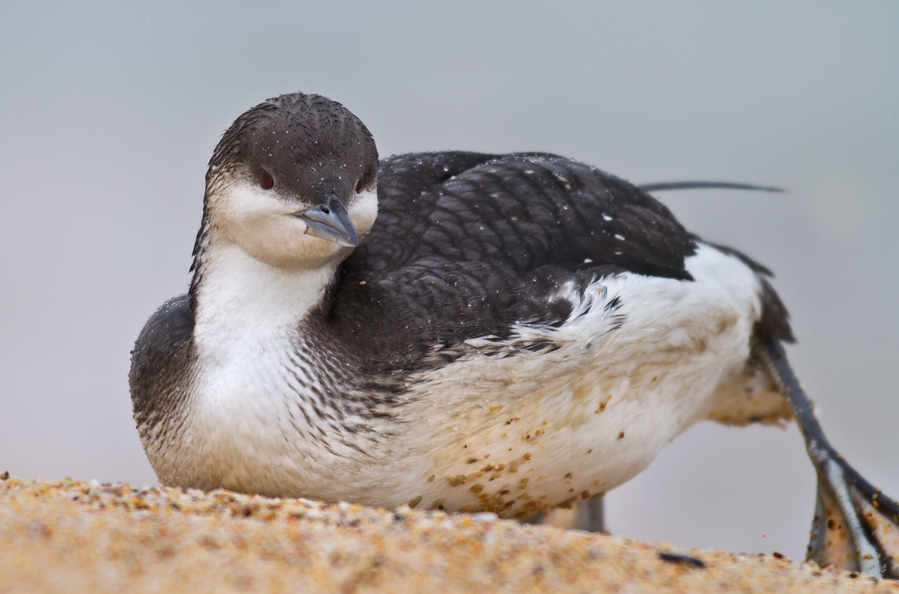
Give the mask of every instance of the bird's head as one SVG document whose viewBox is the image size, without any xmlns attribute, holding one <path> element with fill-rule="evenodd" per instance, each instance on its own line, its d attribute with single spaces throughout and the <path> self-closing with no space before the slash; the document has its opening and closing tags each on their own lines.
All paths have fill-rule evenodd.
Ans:
<svg viewBox="0 0 899 594">
<path fill-rule="evenodd" d="M 267 100 L 241 115 L 224 134 L 211 159 L 206 177 L 205 218 L 217 241 L 231 241 L 256 259 L 277 267 L 314 267 L 345 258 L 370 230 L 376 218 L 378 156 L 373 137 L 361 121 L 341 104 L 317 95 L 291 94 Z"/>
</svg>

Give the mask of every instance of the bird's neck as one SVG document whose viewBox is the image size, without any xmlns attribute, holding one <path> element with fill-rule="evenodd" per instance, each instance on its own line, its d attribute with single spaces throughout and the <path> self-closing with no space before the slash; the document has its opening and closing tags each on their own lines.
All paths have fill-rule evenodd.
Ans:
<svg viewBox="0 0 899 594">
<path fill-rule="evenodd" d="M 329 285 L 334 281 L 339 260 L 314 268 L 287 268 L 272 265 L 254 258 L 234 243 L 221 238 L 210 237 L 202 247 L 195 263 L 195 277 L 191 287 L 192 306 L 195 322 L 195 338 L 204 338 L 212 341 L 233 339 L 296 330 L 304 318 L 314 313 L 327 294 Z"/>
</svg>

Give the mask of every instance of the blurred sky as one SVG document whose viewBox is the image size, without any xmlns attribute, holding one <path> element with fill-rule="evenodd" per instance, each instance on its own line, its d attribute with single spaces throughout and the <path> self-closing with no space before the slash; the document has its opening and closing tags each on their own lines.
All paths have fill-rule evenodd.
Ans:
<svg viewBox="0 0 899 594">
<path fill-rule="evenodd" d="M 293 91 L 317 92 L 342 102 L 369 126 L 383 155 L 420 150 L 551 151 L 584 161 L 636 182 L 706 179 L 772 184 L 791 190 L 779 195 L 713 191 L 670 193 L 662 197 L 687 227 L 708 239 L 741 249 L 776 271 L 775 285 L 791 311 L 799 343 L 788 352 L 833 444 L 872 482 L 899 497 L 899 345 L 899 233 L 899 2 L 406 2 L 1 2 L 0 7 L 0 468 L 15 476 L 155 482 L 131 419 L 127 381 L 129 351 L 146 318 L 167 298 L 186 291 L 192 244 L 200 220 L 205 166 L 220 135 L 242 111 L 270 96 Z M 702 423 L 674 441 L 647 471 L 607 497 L 607 522 L 615 534 L 692 546 L 780 552 L 802 559 L 813 509 L 814 477 L 795 427 L 733 429 Z"/>
</svg>

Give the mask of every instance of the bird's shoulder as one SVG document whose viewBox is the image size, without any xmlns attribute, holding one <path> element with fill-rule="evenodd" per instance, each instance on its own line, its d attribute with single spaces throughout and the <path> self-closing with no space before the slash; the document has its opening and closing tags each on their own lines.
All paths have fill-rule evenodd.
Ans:
<svg viewBox="0 0 899 594">
<path fill-rule="evenodd" d="M 402 155 L 385 160 L 379 174 L 379 217 L 370 235 L 348 261 L 348 268 L 373 273 L 398 269 L 423 261 L 456 265 L 462 262 L 491 263 L 525 273 L 547 265 L 566 267 L 572 271 L 609 266 L 650 275 L 685 279 L 690 277 L 683 265 L 684 258 L 695 250 L 695 240 L 663 204 L 631 183 L 584 164 L 552 154 L 522 153 L 503 155 L 457 152 Z"/>
<path fill-rule="evenodd" d="M 371 233 L 345 262 L 327 317 L 348 343 L 367 346 L 370 353 L 404 349 L 410 360 L 420 360 L 425 352 L 441 346 L 453 346 L 477 336 L 507 337 L 517 323 L 559 325 L 570 315 L 573 303 L 559 296 L 563 286 L 585 287 L 596 278 L 624 272 L 689 280 L 684 259 L 695 251 L 696 242 L 665 206 L 634 185 L 589 166 L 554 155 L 538 153 L 502 155 L 454 152 L 405 155 L 384 160 L 379 173 L 379 214 Z"/>
<path fill-rule="evenodd" d="M 129 379 L 135 415 L 140 424 L 146 414 L 159 415 L 176 404 L 176 400 L 183 396 L 182 380 L 185 374 L 189 374 L 194 357 L 192 337 L 194 326 L 194 318 L 191 312 L 189 295 L 185 294 L 166 301 L 147 321 L 136 342 L 132 355 Z"/>
</svg>

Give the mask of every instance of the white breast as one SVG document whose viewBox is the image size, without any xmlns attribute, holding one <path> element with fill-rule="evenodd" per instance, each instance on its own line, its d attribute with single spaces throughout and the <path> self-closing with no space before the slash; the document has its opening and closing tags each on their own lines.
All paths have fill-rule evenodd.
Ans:
<svg viewBox="0 0 899 594">
<path fill-rule="evenodd" d="M 351 494 L 368 492 L 374 484 L 382 484 L 385 472 L 405 458 L 394 455 L 393 444 L 385 442 L 379 451 L 371 448 L 371 436 L 345 431 L 346 425 L 367 424 L 375 435 L 403 429 L 382 427 L 383 421 L 357 417 L 342 408 L 339 394 L 330 393 L 320 373 L 319 356 L 305 344 L 302 330 L 304 317 L 318 304 L 337 267 L 290 271 L 268 265 L 252 257 L 235 245 L 219 241 L 208 255 L 210 261 L 202 283 L 194 335 L 197 374 L 192 379 L 188 408 L 176 441 L 148 447 L 148 455 L 162 483 L 204 489 L 223 488 L 275 496 L 306 496 L 327 499 L 352 499 Z"/>
</svg>

